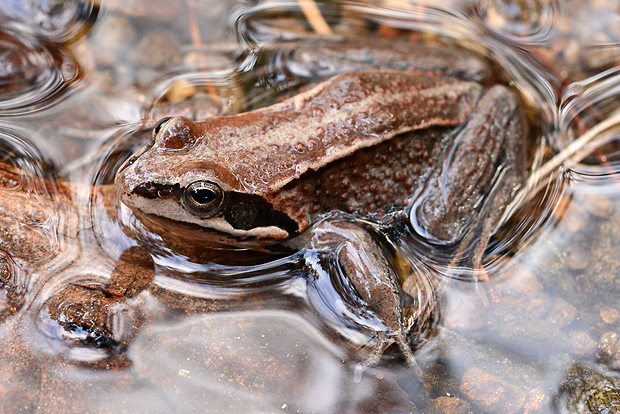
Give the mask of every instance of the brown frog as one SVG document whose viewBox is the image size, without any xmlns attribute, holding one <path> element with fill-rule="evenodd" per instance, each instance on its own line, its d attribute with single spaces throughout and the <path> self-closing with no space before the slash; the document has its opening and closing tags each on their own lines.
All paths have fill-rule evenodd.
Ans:
<svg viewBox="0 0 620 414">
<path fill-rule="evenodd" d="M 405 338 L 408 329 L 403 323 L 399 278 L 375 240 L 365 229 L 345 220 L 321 220 L 333 209 L 361 217 L 403 216 L 408 212 L 415 229 L 433 244 L 469 244 L 474 230 L 484 230 L 475 255 L 480 257 L 507 204 L 525 176 L 525 137 L 528 133 L 523 111 L 515 94 L 504 86 L 483 87 L 491 71 L 482 60 L 464 51 L 447 47 L 430 47 L 394 42 L 388 44 L 367 40 L 336 42 L 316 49 L 292 52 L 290 68 L 306 67 L 309 76 L 333 76 L 303 93 L 268 107 L 236 115 L 217 117 L 197 123 L 181 116 L 163 120 L 154 130 L 151 142 L 119 169 L 114 183 L 119 197 L 147 227 L 177 245 L 232 246 L 269 251 L 281 246 L 297 249 L 307 248 L 335 252 L 340 265 L 361 300 L 382 324 L 382 328 L 377 328 L 375 350 L 361 368 L 377 364 L 385 348 L 395 341 L 413 367 L 417 366 Z"/>
</svg>

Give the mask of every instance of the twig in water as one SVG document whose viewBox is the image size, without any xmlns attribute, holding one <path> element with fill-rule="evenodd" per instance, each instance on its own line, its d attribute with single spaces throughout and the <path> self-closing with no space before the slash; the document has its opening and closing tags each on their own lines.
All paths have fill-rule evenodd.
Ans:
<svg viewBox="0 0 620 414">
<path fill-rule="evenodd" d="M 202 45 L 201 37 L 196 17 L 195 8 L 195 1 L 188 1 L 186 4 L 188 20 L 189 29 L 193 47 L 197 49 Z M 208 94 L 215 99 L 216 102 L 221 104 L 222 102 L 221 98 L 212 82 L 208 80 L 206 80 L 204 85 Z M 202 68 L 206 68 L 207 64 L 204 55 L 199 54 L 199 62 Z"/>
<path fill-rule="evenodd" d="M 315 32 L 321 35 L 328 35 L 332 33 L 331 29 L 326 21 L 322 15 L 317 5 L 314 0 L 298 0 L 299 5 L 302 11 Z"/>
<path fill-rule="evenodd" d="M 611 116 L 597 124 L 538 169 L 531 175 L 523 188 L 508 207 L 499 223 L 504 223 L 515 211 L 533 198 L 542 187 L 546 185 L 552 177 L 561 172 L 560 167 L 567 171 L 587 157 L 595 152 L 599 147 L 607 142 L 618 130 L 608 130 L 615 126 L 620 128 L 620 110 L 616 110 Z"/>
</svg>

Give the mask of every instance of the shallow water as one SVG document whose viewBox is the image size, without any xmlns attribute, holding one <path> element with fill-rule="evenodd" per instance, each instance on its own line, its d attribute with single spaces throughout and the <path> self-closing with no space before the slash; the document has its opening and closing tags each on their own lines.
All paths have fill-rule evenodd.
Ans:
<svg viewBox="0 0 620 414">
<path fill-rule="evenodd" d="M 616 412 L 620 403 L 620 307 L 620 263 L 617 258 L 620 186 L 616 126 L 607 128 L 608 142 L 574 168 L 538 182 L 540 191 L 518 208 L 495 235 L 485 253 L 484 268 L 490 280 L 471 283 L 476 274 L 466 267 L 446 268 L 443 251 L 426 246 L 411 230 L 390 233 L 389 249 L 406 275 L 402 288 L 417 299 L 418 307 L 407 308 L 407 321 L 415 324 L 408 337 L 424 374 L 419 378 L 405 363 L 397 349 L 389 349 L 381 364 L 354 380 L 355 368 L 370 352 L 360 348 L 373 338 L 351 321 L 360 321 L 342 302 L 342 291 L 348 289 L 336 266 L 310 251 L 275 257 L 242 250 L 229 259 L 214 251 L 213 260 L 203 264 L 169 248 L 161 237 L 149 232 L 116 198 L 108 186 L 121 163 L 148 140 L 158 119 L 179 113 L 198 119 L 265 106 L 307 81 L 307 66 L 290 59 L 290 45 L 306 45 L 322 27 L 303 13 L 297 2 L 241 1 L 111 0 L 93 3 L 51 0 L 36 2 L 5 1 L 0 7 L 0 151 L 3 160 L 27 173 L 15 177 L 3 171 L 0 246 L 0 338 L 0 412 L 434 412 Z M 620 10 L 614 1 L 455 1 L 412 3 L 395 1 L 319 3 L 321 14 L 335 35 L 380 36 L 458 44 L 494 60 L 505 80 L 519 91 L 534 126 L 532 165 L 536 168 L 617 110 Z"/>
</svg>

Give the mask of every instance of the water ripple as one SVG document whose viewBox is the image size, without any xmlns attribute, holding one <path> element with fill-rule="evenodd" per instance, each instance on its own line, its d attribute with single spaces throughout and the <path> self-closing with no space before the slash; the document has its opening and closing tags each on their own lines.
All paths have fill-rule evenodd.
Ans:
<svg viewBox="0 0 620 414">
<path fill-rule="evenodd" d="M 569 137 L 573 137 L 574 129 L 581 126 L 591 126 L 601 120 L 604 113 L 609 112 L 609 108 L 617 107 L 616 101 L 620 93 L 620 68 L 612 68 L 580 81 L 571 83 L 564 89 L 562 101 L 560 105 L 560 109 L 559 128 L 563 136 Z"/>
<path fill-rule="evenodd" d="M 140 324 L 141 315 L 139 308 L 140 299 L 120 297 L 106 294 L 105 286 L 108 281 L 107 277 L 88 272 L 83 268 L 76 266 L 61 273 L 43 287 L 31 305 L 37 310 L 27 316 L 33 319 L 23 327 L 36 327 L 34 332 L 30 330 L 22 332 L 25 340 L 33 350 L 50 355 L 60 356 L 74 363 L 87 365 L 93 368 L 101 367 L 107 369 L 111 367 L 124 368 L 130 363 L 125 354 L 128 345 L 135 335 Z"/>
<path fill-rule="evenodd" d="M 545 44 L 551 40 L 557 30 L 557 23 L 562 13 L 560 0 L 502 0 L 500 1 L 484 1 L 477 9 L 477 13 L 485 22 L 486 26 L 497 34 L 516 43 L 526 42 L 533 45 Z"/>
<path fill-rule="evenodd" d="M 94 0 L 65 0 L 61 1 L 55 0 L 31 1 L 5 0 L 0 3 L 0 21 L 3 27 L 10 27 L 25 33 L 29 33 L 56 43 L 65 43 L 74 41 L 87 32 L 94 22 L 97 16 L 99 8 Z"/>
<path fill-rule="evenodd" d="M 9 317 L 18 312 L 22 307 L 26 300 L 25 296 L 27 291 L 30 278 L 28 276 L 12 259 L 10 255 L 0 250 L 0 321 L 3 322 Z"/>
<path fill-rule="evenodd" d="M 77 62 L 67 50 L 47 46 L 34 37 L 8 32 L 0 32 L 0 115 L 17 115 L 34 112 L 49 107 L 69 89 L 69 85 L 78 80 L 82 75 L 81 70 Z"/>
</svg>

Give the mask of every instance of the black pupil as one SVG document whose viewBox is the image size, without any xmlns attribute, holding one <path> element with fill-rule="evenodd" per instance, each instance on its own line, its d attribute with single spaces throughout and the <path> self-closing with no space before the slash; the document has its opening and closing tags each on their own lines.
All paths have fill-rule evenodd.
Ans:
<svg viewBox="0 0 620 414">
<path fill-rule="evenodd" d="M 198 204 L 202 205 L 206 205 L 215 201 L 217 196 L 213 190 L 209 189 L 196 189 L 192 191 L 192 197 L 194 201 Z"/>
</svg>

